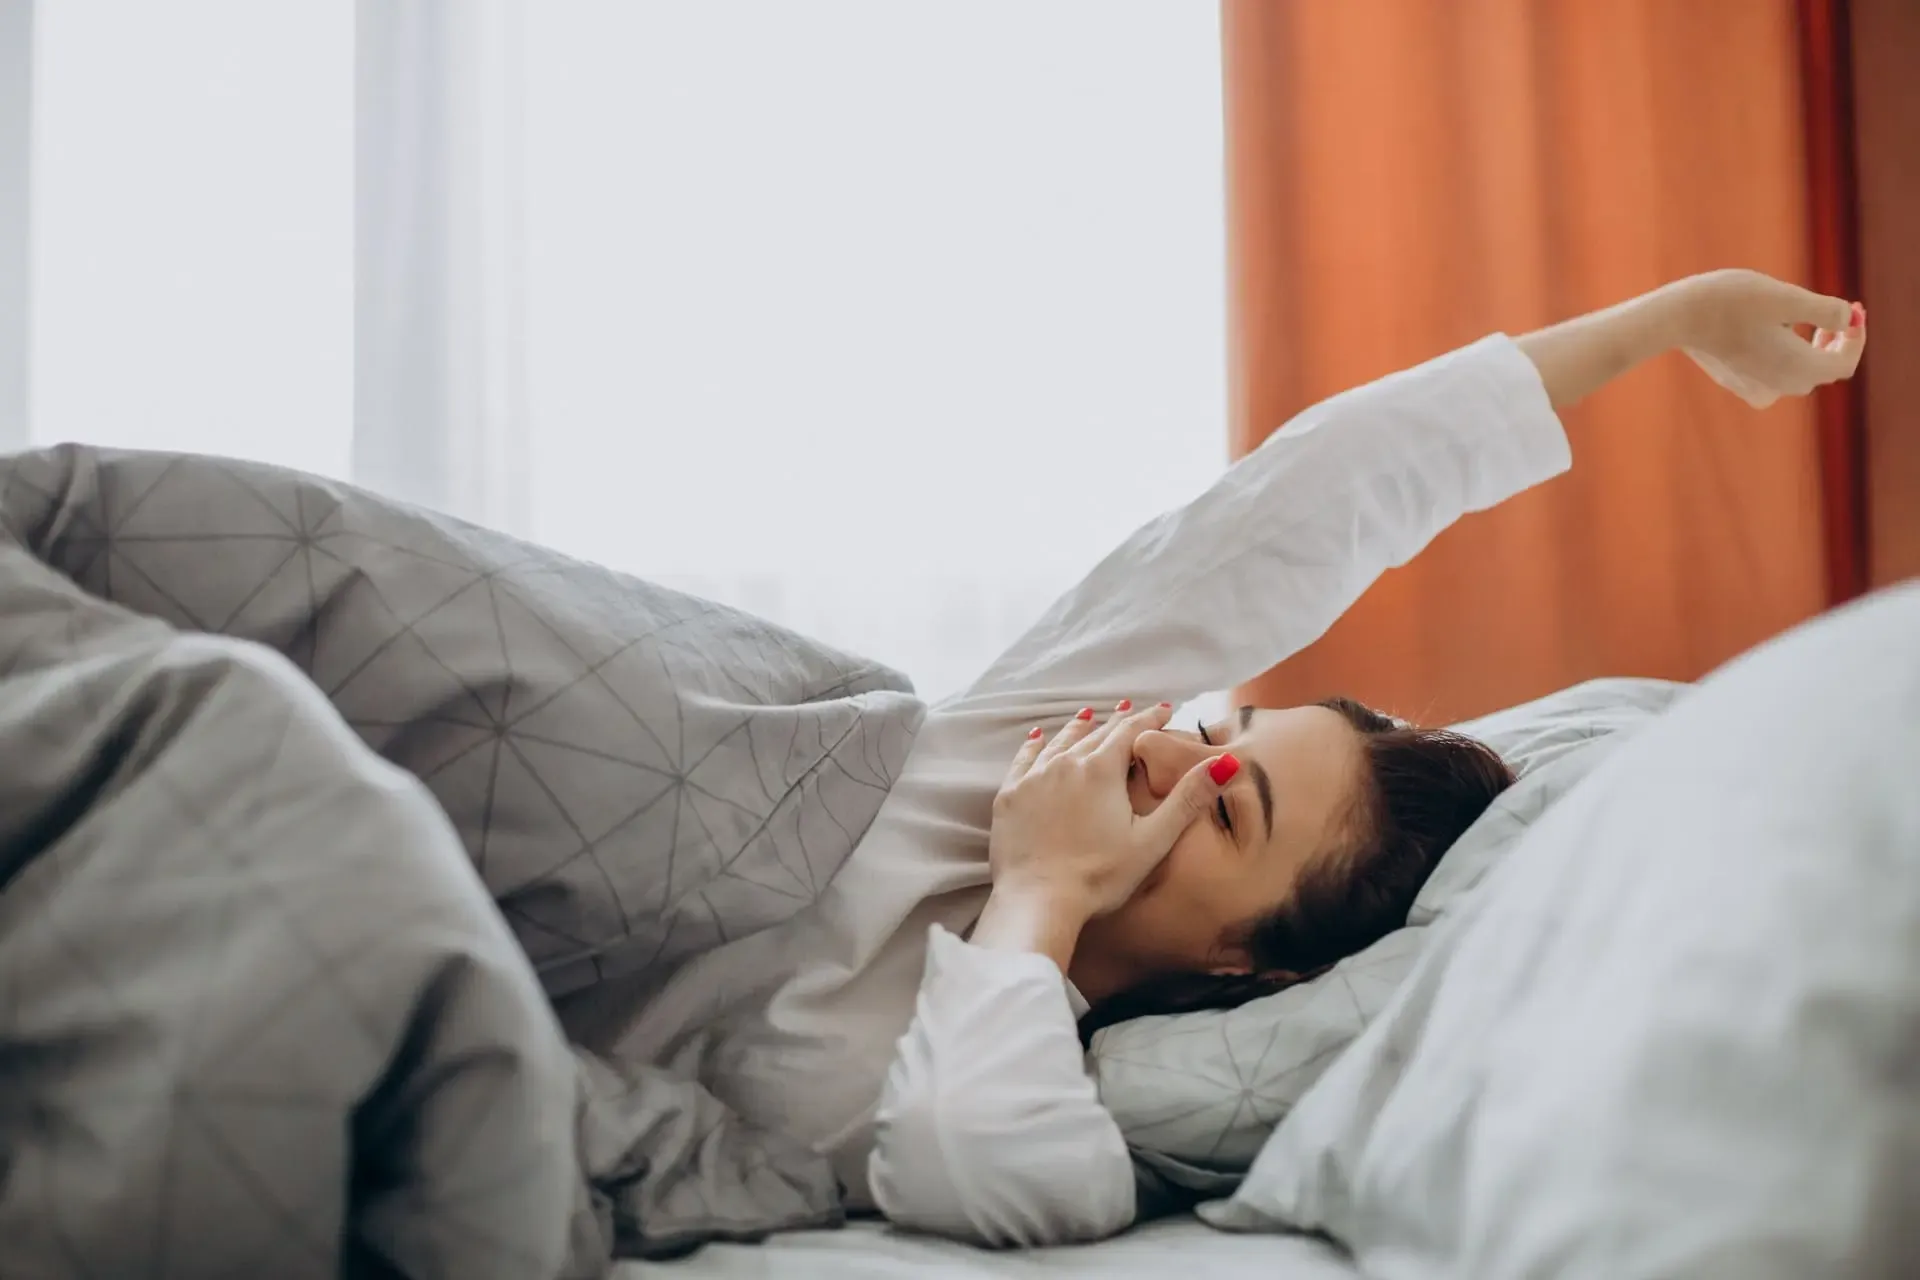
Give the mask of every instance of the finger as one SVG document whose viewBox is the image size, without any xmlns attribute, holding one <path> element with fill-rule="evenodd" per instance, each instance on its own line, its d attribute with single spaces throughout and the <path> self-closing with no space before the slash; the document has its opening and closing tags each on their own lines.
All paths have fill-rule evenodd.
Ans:
<svg viewBox="0 0 1920 1280">
<path fill-rule="evenodd" d="M 1839 379 L 1851 378 L 1857 371 L 1864 352 L 1866 338 L 1864 326 L 1852 329 L 1841 335 L 1830 353 L 1843 359 L 1842 371 L 1838 375 Z"/>
<path fill-rule="evenodd" d="M 1174 712 L 1173 704 L 1164 702 L 1122 718 L 1118 717 L 1111 723 L 1102 741 L 1094 746 L 1099 755 L 1132 760 L 1137 739 L 1146 732 L 1165 728 Z"/>
<path fill-rule="evenodd" d="M 1094 712 L 1090 708 L 1083 708 L 1048 742 L 1038 756 L 1038 761 L 1043 763 L 1067 751 L 1095 728 Z"/>
<path fill-rule="evenodd" d="M 1158 706 L 1137 712 L 1131 699 L 1123 699 L 1115 708 L 1115 714 L 1110 717 L 1091 734 L 1073 749 L 1078 756 L 1090 756 L 1105 746 L 1115 733 L 1119 732 L 1131 721 L 1142 716 L 1159 714 Z"/>
<path fill-rule="evenodd" d="M 1855 301 L 1852 305 L 1848 329 L 1836 336 L 1836 340 L 1831 349 L 1851 357 L 1846 376 L 1851 376 L 1858 368 L 1866 343 L 1866 313 L 1864 304 Z"/>
<path fill-rule="evenodd" d="M 1846 300 L 1817 293 L 1789 283 L 1776 281 L 1774 295 L 1776 321 L 1785 325 L 1802 325 L 1833 330 L 1844 330 L 1849 327 L 1854 305 Z"/>
<path fill-rule="evenodd" d="M 1824 342 L 1815 341 L 1815 348 L 1824 355 L 1832 358 L 1835 374 L 1829 381 L 1839 381 L 1852 377 L 1857 370 L 1864 351 L 1865 341 L 1864 328 L 1855 328 L 1844 332 L 1828 335 Z"/>
<path fill-rule="evenodd" d="M 1164 854 L 1194 822 L 1203 818 L 1240 770 L 1240 761 L 1229 752 L 1201 762 L 1187 772 L 1152 813 L 1139 820 L 1139 826 L 1150 845 Z"/>
<path fill-rule="evenodd" d="M 1863 334 L 1853 330 L 1845 333 L 1837 344 L 1822 348 L 1781 330 L 1774 341 L 1780 351 L 1786 374 L 1782 380 L 1786 389 L 1806 393 L 1816 387 L 1849 378 L 1857 368 L 1863 343 Z"/>
<path fill-rule="evenodd" d="M 1775 394 L 1805 395 L 1821 383 L 1825 371 L 1820 358 L 1831 354 L 1818 352 L 1813 345 L 1789 330 L 1782 329 L 1767 333 L 1762 340 L 1767 347 L 1766 374 L 1759 389 Z"/>
<path fill-rule="evenodd" d="M 1114 713 L 1103 722 L 1097 722 L 1095 728 L 1078 742 L 1072 749 L 1075 755 L 1088 755 L 1103 742 L 1116 726 L 1122 723 L 1128 714 L 1134 712 L 1134 705 L 1131 699 L 1123 699 L 1114 707 Z"/>
<path fill-rule="evenodd" d="M 1045 730 L 1034 726 L 1016 753 L 1008 771 L 1004 785 L 1010 785 L 1019 780 L 1029 772 L 1045 744 Z"/>
<path fill-rule="evenodd" d="M 1816 331 L 1812 344 L 1816 349 L 1827 351 L 1842 351 L 1847 349 L 1845 345 L 1851 337 L 1857 345 L 1861 345 L 1864 338 L 1864 331 L 1857 329 L 1835 332 L 1822 329 Z"/>
</svg>

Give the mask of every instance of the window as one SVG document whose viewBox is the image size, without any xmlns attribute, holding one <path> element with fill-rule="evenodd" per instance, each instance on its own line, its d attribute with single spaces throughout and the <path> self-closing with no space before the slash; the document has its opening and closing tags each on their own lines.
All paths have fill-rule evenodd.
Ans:
<svg viewBox="0 0 1920 1280">
<path fill-rule="evenodd" d="M 29 422 L 36 443 L 76 440 L 120 446 L 229 454 L 344 475 L 352 417 L 353 5 L 333 0 L 166 0 L 60 0 L 37 5 L 34 18 L 29 333 Z"/>
<path fill-rule="evenodd" d="M 1120 537 L 1205 486 L 1225 461 L 1223 227 L 1217 6 L 1112 0 L 642 4 L 545 0 L 526 9 L 529 357 L 536 537 L 566 550 L 743 606 L 906 670 L 930 697 L 957 690 Z"/>
<path fill-rule="evenodd" d="M 460 212 L 517 235 L 525 282 L 506 296 L 530 405 L 505 456 L 528 459 L 532 535 L 563 550 L 741 606 L 905 669 L 930 697 L 956 690 L 1133 526 L 1204 487 L 1225 460 L 1220 62 L 1217 6 L 1148 0 L 809 1 L 495 0 L 519 34 L 497 45 L 520 59 L 479 60 L 459 98 L 426 103 L 444 147 L 507 127 L 521 179 L 459 188 Z M 419 318 L 403 282 L 355 289 L 355 6 L 340 0 L 62 0 L 37 6 L 34 57 L 29 409 L 33 438 L 233 454 L 346 477 L 353 454 L 355 312 Z M 475 466 L 454 410 L 452 459 Z M 475 102 L 503 106 L 495 122 L 463 120 Z"/>
</svg>

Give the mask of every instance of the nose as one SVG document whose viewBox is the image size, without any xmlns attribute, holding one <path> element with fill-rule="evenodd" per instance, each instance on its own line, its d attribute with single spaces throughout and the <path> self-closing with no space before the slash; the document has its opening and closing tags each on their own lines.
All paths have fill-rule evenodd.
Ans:
<svg viewBox="0 0 1920 1280">
<path fill-rule="evenodd" d="M 1149 793 L 1157 800 L 1163 800 L 1187 772 L 1213 753 L 1193 732 L 1151 730 L 1140 735 L 1135 741 L 1133 755 L 1139 763 Z"/>
</svg>

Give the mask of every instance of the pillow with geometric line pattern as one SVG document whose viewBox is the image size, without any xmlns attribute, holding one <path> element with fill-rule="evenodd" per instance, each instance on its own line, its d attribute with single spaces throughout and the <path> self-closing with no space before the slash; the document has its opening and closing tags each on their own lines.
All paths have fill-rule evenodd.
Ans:
<svg viewBox="0 0 1920 1280">
<path fill-rule="evenodd" d="M 1592 681 L 1454 727 L 1495 747 L 1519 777 L 1444 855 L 1410 911 L 1408 924 L 1314 979 L 1236 1008 L 1140 1018 L 1106 1027 L 1093 1036 L 1088 1060 L 1101 1095 L 1139 1159 L 1168 1180 L 1215 1195 L 1249 1167 L 1275 1126 L 1389 1001 L 1420 955 L 1427 927 L 1490 876 L 1532 823 L 1594 769 L 1631 731 L 1653 720 L 1690 686 L 1653 679 L 1605 679 Z"/>
</svg>

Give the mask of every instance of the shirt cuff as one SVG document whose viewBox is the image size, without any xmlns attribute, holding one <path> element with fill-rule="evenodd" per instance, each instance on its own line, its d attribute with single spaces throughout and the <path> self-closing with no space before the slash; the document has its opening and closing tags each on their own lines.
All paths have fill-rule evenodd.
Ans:
<svg viewBox="0 0 1920 1280">
<path fill-rule="evenodd" d="M 932 991 L 944 986 L 961 986 L 970 992 L 1030 983 L 1062 990 L 1074 1022 L 1085 1015 L 1090 1005 L 1050 958 L 1037 953 L 995 949 L 973 945 L 936 923 L 931 927 L 923 990 Z"/>
<path fill-rule="evenodd" d="M 1499 464 L 1474 488 L 1468 510 L 1484 510 L 1570 469 L 1572 456 L 1565 430 L 1552 405 L 1537 367 L 1507 334 L 1493 334 L 1457 352 L 1479 373 L 1485 399 L 1493 411 L 1486 425 L 1503 438 L 1497 452 Z"/>
</svg>

